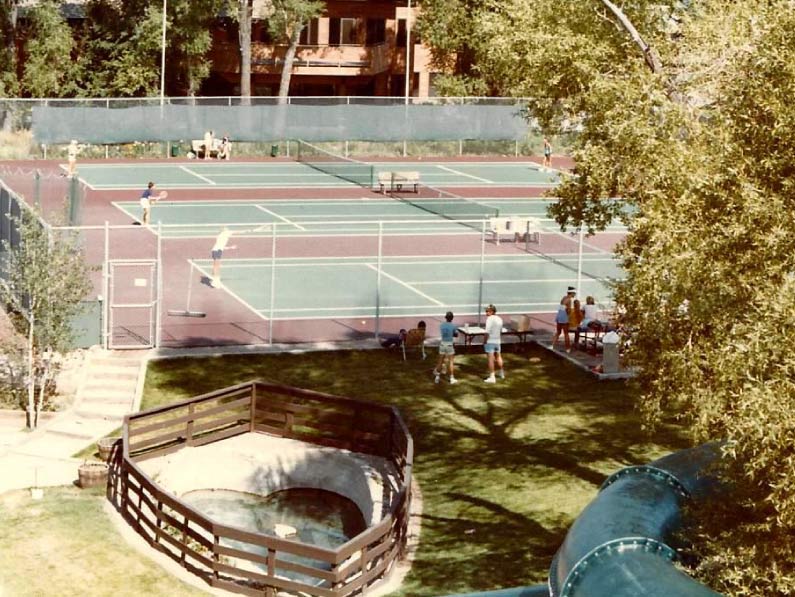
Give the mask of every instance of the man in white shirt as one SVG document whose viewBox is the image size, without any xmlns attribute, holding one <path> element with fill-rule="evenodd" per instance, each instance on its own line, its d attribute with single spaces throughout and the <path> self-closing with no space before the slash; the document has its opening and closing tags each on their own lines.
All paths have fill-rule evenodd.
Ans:
<svg viewBox="0 0 795 597">
<path fill-rule="evenodd" d="M 499 376 L 502 380 L 505 377 L 501 352 L 501 333 L 503 325 L 503 321 L 500 317 L 496 315 L 497 309 L 493 304 L 489 304 L 485 310 L 487 317 L 485 324 L 484 349 L 488 358 L 489 377 L 484 380 L 485 383 L 496 383 L 495 370 L 495 362 L 499 369 Z"/>
<path fill-rule="evenodd" d="M 228 227 L 224 227 L 218 235 L 211 250 L 211 257 L 213 262 L 212 267 L 212 277 L 210 281 L 210 287 L 217 288 L 221 286 L 220 275 L 221 261 L 224 250 L 235 249 L 235 246 L 228 246 L 228 242 L 233 233 Z"/>
</svg>

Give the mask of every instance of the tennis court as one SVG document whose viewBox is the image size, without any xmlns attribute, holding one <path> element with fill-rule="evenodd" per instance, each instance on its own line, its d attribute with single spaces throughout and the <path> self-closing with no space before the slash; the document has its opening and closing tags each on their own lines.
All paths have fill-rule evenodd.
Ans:
<svg viewBox="0 0 795 597">
<path fill-rule="evenodd" d="M 113 163 L 95 164 L 84 163 L 79 165 L 79 175 L 82 182 L 93 190 L 143 189 L 147 181 L 155 181 L 161 189 L 254 188 L 336 188 L 358 188 L 358 184 L 323 172 L 303 163 L 286 161 L 262 162 L 235 162 L 194 160 L 168 163 L 150 163 L 128 164 Z M 437 187 L 553 187 L 557 182 L 557 173 L 543 170 L 531 162 L 476 162 L 390 161 L 386 162 L 365 162 L 376 171 L 396 171 L 409 170 L 419 172 L 420 180 L 425 185 Z"/>
<path fill-rule="evenodd" d="M 447 310 L 476 317 L 484 304 L 497 303 L 502 311 L 509 313 L 542 313 L 554 310 L 567 284 L 571 283 L 578 266 L 578 255 L 557 256 L 555 262 L 537 255 L 488 255 L 482 260 L 474 256 L 440 255 L 436 256 L 364 258 L 280 258 L 276 261 L 253 259 L 229 259 L 223 264 L 223 287 L 215 292 L 226 292 L 266 320 L 359 318 L 424 316 L 439 317 Z M 584 258 L 583 266 L 587 274 L 581 281 L 581 293 L 602 296 L 608 291 L 604 283 L 608 278 L 619 276 L 618 266 L 610 254 L 590 254 Z M 205 277 L 210 277 L 211 260 L 193 260 L 198 271 Z"/>
<path fill-rule="evenodd" d="M 537 197 L 557 182 L 557 175 L 529 161 L 419 160 L 351 161 L 321 153 L 308 155 L 314 165 L 281 159 L 231 162 L 184 160 L 79 163 L 78 172 L 84 191 L 76 226 L 93 272 L 95 308 L 105 345 L 112 348 L 326 341 L 367 338 L 415 324 L 418 317 L 433 321 L 450 308 L 461 321 L 478 321 L 484 304 L 496 303 L 502 314 L 536 314 L 542 320 L 549 319 L 567 285 L 578 285 L 582 297 L 591 294 L 606 308 L 611 304 L 610 278 L 622 276 L 611 249 L 626 232 L 618 225 L 591 238 L 560 232 L 546 213 L 552 200 Z M 494 216 L 532 218 L 539 225 L 539 235 L 497 239 L 488 228 Z M 420 189 L 381 193 L 369 183 L 379 171 L 419 171 Z M 170 196 L 152 207 L 151 226 L 142 226 L 138 196 L 150 179 Z M 221 263 L 221 287 L 213 288 L 210 249 L 224 225 L 234 232 Z M 54 212 L 64 196 L 63 177 L 41 178 L 54 189 L 41 188 L 41 195 Z"/>
<path fill-rule="evenodd" d="M 292 235 L 302 236 L 369 235 L 377 233 L 381 224 L 385 233 L 392 235 L 437 235 L 472 234 L 480 229 L 487 209 L 505 216 L 521 216 L 537 218 L 543 227 L 552 233 L 557 227 L 547 215 L 547 209 L 553 200 L 529 200 L 525 198 L 472 198 L 473 206 L 466 200 L 462 209 L 462 199 L 418 199 L 411 202 L 378 197 L 372 198 L 324 200 L 247 200 L 243 199 L 168 201 L 159 202 L 152 212 L 153 232 L 172 238 L 208 238 L 216 235 L 220 226 L 226 225 L 246 236 L 270 236 L 275 228 L 279 236 Z M 141 220 L 142 210 L 138 201 L 117 201 L 112 204 L 134 222 Z M 609 230 L 619 233 L 623 232 L 622 226 L 614 225 Z M 455 212 L 455 220 L 443 215 Z M 461 219 L 470 220 L 465 226 Z"/>
</svg>

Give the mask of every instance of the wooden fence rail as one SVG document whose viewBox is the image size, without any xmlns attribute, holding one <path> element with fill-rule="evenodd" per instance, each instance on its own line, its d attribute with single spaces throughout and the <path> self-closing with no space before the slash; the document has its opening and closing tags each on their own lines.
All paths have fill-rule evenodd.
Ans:
<svg viewBox="0 0 795 597">
<path fill-rule="evenodd" d="M 275 596 L 277 590 L 323 597 L 341 597 L 360 593 L 383 576 L 403 552 L 406 543 L 411 495 L 413 439 L 395 407 L 259 381 L 252 381 L 125 417 L 121 439 L 111 452 L 107 496 L 131 526 L 153 546 L 205 580 L 208 584 L 242 594 Z M 157 485 L 138 465 L 141 461 L 175 452 L 187 446 L 199 446 L 246 433 L 263 433 L 378 456 L 389 462 L 397 473 L 398 489 L 383 519 L 336 549 L 327 549 L 216 523 Z M 293 578 L 286 578 L 284 571 L 293 573 Z"/>
</svg>

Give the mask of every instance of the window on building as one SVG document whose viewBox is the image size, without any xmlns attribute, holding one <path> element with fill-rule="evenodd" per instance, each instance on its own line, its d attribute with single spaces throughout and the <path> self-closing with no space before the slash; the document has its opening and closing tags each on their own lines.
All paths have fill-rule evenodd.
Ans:
<svg viewBox="0 0 795 597">
<path fill-rule="evenodd" d="M 301 33 L 299 41 L 299 45 L 318 45 L 318 32 L 319 26 L 317 18 L 311 20 L 304 28 Z"/>
<path fill-rule="evenodd" d="M 386 23 L 385 19 L 367 19 L 366 32 L 366 45 L 376 45 L 385 42 L 386 38 Z"/>
<path fill-rule="evenodd" d="M 396 36 L 396 47 L 406 48 L 406 19 L 399 19 L 398 24 Z"/>
<path fill-rule="evenodd" d="M 358 19 L 354 18 L 329 18 L 329 45 L 335 46 L 344 45 L 358 45 L 357 32 Z"/>
</svg>

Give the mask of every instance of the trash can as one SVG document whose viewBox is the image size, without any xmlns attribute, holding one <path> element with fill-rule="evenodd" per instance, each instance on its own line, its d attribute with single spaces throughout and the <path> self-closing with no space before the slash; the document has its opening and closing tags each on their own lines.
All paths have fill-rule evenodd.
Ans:
<svg viewBox="0 0 795 597">
<path fill-rule="evenodd" d="M 603 373 L 617 373 L 619 370 L 619 343 L 620 337 L 616 332 L 612 331 L 604 335 L 602 339 L 603 347 L 603 356 L 602 369 Z"/>
<path fill-rule="evenodd" d="M 180 153 L 179 141 L 174 143 L 172 143 L 170 153 L 171 157 L 178 157 Z"/>
<path fill-rule="evenodd" d="M 279 145 L 275 144 L 271 146 L 270 157 L 277 157 L 279 152 Z"/>
</svg>

